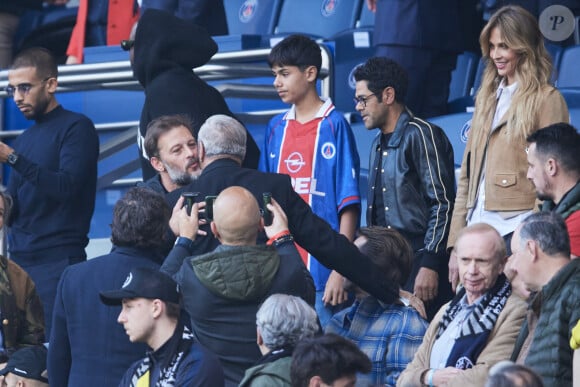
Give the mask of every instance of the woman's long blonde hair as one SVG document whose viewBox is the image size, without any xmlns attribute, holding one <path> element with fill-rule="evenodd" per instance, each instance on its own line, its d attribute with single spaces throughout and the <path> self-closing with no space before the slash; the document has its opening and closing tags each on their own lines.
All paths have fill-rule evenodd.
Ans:
<svg viewBox="0 0 580 387">
<path fill-rule="evenodd" d="M 480 88 L 477 93 L 472 127 L 487 130 L 483 125 L 491 125 L 490 117 L 494 114 L 496 105 L 494 101 L 501 80 L 493 61 L 490 57 L 490 34 L 497 27 L 504 42 L 517 53 L 518 59 L 515 71 L 518 87 L 507 113 L 507 131 L 509 141 L 520 140 L 524 139 L 536 129 L 537 117 L 542 97 L 541 90 L 549 84 L 552 71 L 552 64 L 551 59 L 545 47 L 542 35 L 535 17 L 520 6 L 506 6 L 499 9 L 491 18 L 480 34 L 480 44 L 483 57 L 487 59 L 487 63 Z"/>
</svg>

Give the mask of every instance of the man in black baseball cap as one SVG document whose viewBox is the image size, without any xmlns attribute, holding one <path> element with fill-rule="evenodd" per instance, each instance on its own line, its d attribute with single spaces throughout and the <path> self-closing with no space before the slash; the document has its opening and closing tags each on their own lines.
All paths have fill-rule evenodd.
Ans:
<svg viewBox="0 0 580 387">
<path fill-rule="evenodd" d="M 100 295 L 102 302 L 108 305 L 122 305 L 124 299 L 128 299 L 143 298 L 152 300 L 158 299 L 167 303 L 180 304 L 180 292 L 179 287 L 173 279 L 160 271 L 145 267 L 133 269 L 128 275 L 121 289 L 101 292 Z"/>
<path fill-rule="evenodd" d="M 224 386 L 223 370 L 216 356 L 194 341 L 192 333 L 180 320 L 180 301 L 181 295 L 177 283 L 167 275 L 154 269 L 142 267 L 131 270 L 120 289 L 100 292 L 101 301 L 108 305 L 123 305 L 117 320 L 124 328 L 131 342 L 144 342 L 152 349 L 145 358 L 133 364 L 125 374 L 119 386 L 145 385 L 156 385 L 171 381 L 176 386 L 197 385 Z M 131 382 L 137 380 L 136 385 Z"/>
<path fill-rule="evenodd" d="M 23 348 L 13 353 L 9 359 L 5 368 L 0 370 L 0 374 L 4 379 L 3 386 L 13 387 L 17 386 L 36 387 L 49 387 L 46 368 L 47 351 L 45 347 L 41 346 L 32 346 Z"/>
</svg>

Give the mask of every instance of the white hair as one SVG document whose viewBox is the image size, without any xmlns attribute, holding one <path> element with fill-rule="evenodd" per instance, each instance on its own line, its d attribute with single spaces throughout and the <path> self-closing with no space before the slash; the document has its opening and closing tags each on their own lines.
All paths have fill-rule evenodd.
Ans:
<svg viewBox="0 0 580 387">
<path fill-rule="evenodd" d="M 206 156 L 211 156 L 228 155 L 237 157 L 243 160 L 246 152 L 246 131 L 244 127 L 240 122 L 233 118 L 225 115 L 213 115 L 206 120 L 199 130 L 198 135 L 198 142 L 202 142 L 204 147 Z"/>
<path fill-rule="evenodd" d="M 294 346 L 303 339 L 312 337 L 319 332 L 319 328 L 316 311 L 299 297 L 283 294 L 274 294 L 266 299 L 256 314 L 256 323 L 265 346 L 272 350 L 281 348 L 285 346 Z"/>
</svg>

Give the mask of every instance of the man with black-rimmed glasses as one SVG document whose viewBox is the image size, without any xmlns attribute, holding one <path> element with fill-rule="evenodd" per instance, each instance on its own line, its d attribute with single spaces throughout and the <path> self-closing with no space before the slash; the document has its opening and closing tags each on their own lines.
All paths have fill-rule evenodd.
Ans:
<svg viewBox="0 0 580 387">
<path fill-rule="evenodd" d="M 54 58 L 48 50 L 41 48 L 30 48 L 20 53 L 14 60 L 8 75 L 9 83 L 5 90 L 25 117 L 36 122 L 9 145 L 0 141 L 0 161 L 11 167 L 8 190 L 14 201 L 13 213 L 9 222 L 9 250 L 11 258 L 28 272 L 35 283 L 44 308 L 46 324 L 46 337 L 50 336 L 52 310 L 58 281 L 63 270 L 71 264 L 86 260 L 85 248 L 88 242 L 87 236 L 94 208 L 99 148 L 99 141 L 93 124 L 86 116 L 66 110 L 58 102 L 55 97 L 58 71 Z"/>
<path fill-rule="evenodd" d="M 412 292 L 426 304 L 427 315 L 430 320 L 440 306 L 451 298 L 451 289 L 448 285 L 446 244 L 455 196 L 453 149 L 445 133 L 438 127 L 418 118 L 404 104 L 408 86 L 407 72 L 398 63 L 384 57 L 373 57 L 355 70 L 354 77 L 356 81 L 355 98 L 355 108 L 361 115 L 365 127 L 370 130 L 379 129 L 370 149 L 367 203 L 367 226 L 381 226 L 396 229 L 408 240 L 414 251 L 412 271 L 403 289 Z"/>
</svg>

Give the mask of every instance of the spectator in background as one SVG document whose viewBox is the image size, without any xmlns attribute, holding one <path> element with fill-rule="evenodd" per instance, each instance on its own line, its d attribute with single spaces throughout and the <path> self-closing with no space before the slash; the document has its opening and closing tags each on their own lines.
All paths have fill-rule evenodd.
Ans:
<svg viewBox="0 0 580 387">
<path fill-rule="evenodd" d="M 18 28 L 21 15 L 27 11 L 34 10 L 41 10 L 43 3 L 57 5 L 61 5 L 65 4 L 70 0 L 2 0 L 0 3 L 0 71 L 9 68 L 12 62 L 14 36 Z"/>
<path fill-rule="evenodd" d="M 151 350 L 144 359 L 138 361 L 131 365 L 120 382 L 118 387 L 148 386 L 219 387 L 224 385 L 223 371 L 215 354 L 202 347 L 180 317 L 181 313 L 180 305 L 181 295 L 179 286 L 168 276 L 153 268 L 133 268 L 129 273 L 121 288 L 100 292 L 100 297 L 103 303 L 115 306 L 122 305 L 122 309 L 118 317 L 118 322 L 122 325 L 132 343 L 146 343 Z M 113 384 L 101 384 L 107 386 Z"/>
<path fill-rule="evenodd" d="M 273 294 L 266 299 L 256 314 L 257 338 L 257 344 L 263 356 L 253 367 L 246 370 L 244 377 L 238 387 L 279 386 L 277 387 L 291 386 L 290 371 L 293 351 L 297 344 L 304 339 L 312 337 L 319 332 L 318 319 L 315 310 L 299 297 L 283 294 Z"/>
<path fill-rule="evenodd" d="M 534 293 L 528 309 L 528 315 L 522 326 L 511 359 L 530 367 L 538 373 L 547 387 L 570 386 L 578 380 L 573 380 L 573 351 L 568 340 L 570 333 L 580 318 L 580 259 L 570 260 L 570 246 L 565 223 L 561 216 L 552 212 L 539 212 L 528 216 L 516 230 L 512 239 L 513 261 L 512 266 L 525 285 Z"/>
<path fill-rule="evenodd" d="M 159 193 L 164 195 L 176 189 L 187 185 L 201 173 L 197 152 L 197 143 L 193 135 L 191 123 L 187 117 L 180 115 L 160 116 L 149 123 L 144 142 L 145 150 L 152 166 L 158 173 L 153 177 L 139 185 L 148 187 Z"/>
<path fill-rule="evenodd" d="M 453 297 L 447 278 L 448 254 L 445 250 L 455 195 L 453 150 L 450 142 L 442 129 L 417 117 L 406 107 L 404 100 L 407 93 L 407 74 L 399 64 L 387 58 L 373 56 L 353 72 L 356 81 L 355 107 L 362 117 L 365 127 L 369 130 L 379 130 L 370 148 L 368 185 L 367 190 L 367 225 L 394 228 L 406 238 L 414 251 L 413 268 L 402 289 L 412 292 L 426 304 L 429 321 L 443 304 Z"/>
<path fill-rule="evenodd" d="M 533 185 L 526 177 L 528 165 L 525 152 L 527 137 L 537 130 L 554 123 L 569 121 L 569 113 L 563 97 L 550 83 L 552 67 L 537 21 L 532 15 L 521 7 L 506 6 L 496 12 L 480 34 L 480 43 L 483 57 L 488 59 L 481 86 L 477 94 L 474 114 L 462 163 L 449 235 L 448 248 L 452 248 L 461 229 L 470 224 L 484 222 L 496 228 L 508 244 L 514 229 L 533 209 L 536 196 Z M 458 282 L 457 263 L 452 251 L 449 263 L 449 279 L 454 290 Z"/>
<path fill-rule="evenodd" d="M 525 303 L 512 293 L 510 284 L 502 272 L 506 257 L 505 242 L 494 228 L 484 223 L 479 223 L 464 228 L 459 235 L 455 247 L 459 265 L 460 277 L 464 286 L 449 304 L 442 307 L 431 323 L 421 345 L 412 361 L 398 379 L 397 386 L 401 387 L 438 386 L 483 386 L 487 378 L 489 368 L 496 363 L 509 357 L 513 349 L 516 338 L 525 314 Z"/>
<path fill-rule="evenodd" d="M 99 141 L 94 125 L 86 116 L 66 110 L 58 103 L 56 96 L 58 70 L 53 56 L 48 50 L 41 48 L 31 48 L 21 52 L 15 59 L 8 75 L 8 85 L 6 91 L 26 118 L 35 121 L 34 125 L 23 132 L 11 145 L 0 142 L 0 161 L 11 168 L 8 190 L 14 201 L 9 232 L 9 248 L 12 259 L 28 272 L 34 282 L 45 313 L 46 336 L 50 338 L 50 330 L 54 300 L 59 277 L 67 266 L 86 260 L 85 248 L 88 242 L 88 234 L 95 203 Z"/>
<path fill-rule="evenodd" d="M 0 332 L 0 364 L 5 363 L 12 353 L 23 346 L 32 345 L 40 345 L 45 341 L 44 330 L 44 315 L 41 302 L 36 292 L 34 284 L 26 272 L 15 263 L 4 256 L 0 255 L 0 321 L 2 321 L 2 328 Z M 0 190 L 0 230 L 2 230 L 6 219 L 10 216 L 11 198 L 6 192 Z"/>
<path fill-rule="evenodd" d="M 291 373 L 292 387 L 353 386 L 357 383 L 357 374 L 371 372 L 371 363 L 367 356 L 352 342 L 340 336 L 331 333 L 325 335 L 304 340 L 299 343 L 294 353 L 291 366 Z"/>
<path fill-rule="evenodd" d="M 538 199 L 543 200 L 542 211 L 552 211 L 562 216 L 565 220 L 570 240 L 571 254 L 576 257 L 580 257 L 580 158 L 578 153 L 580 149 L 580 135 L 574 126 L 564 123 L 558 123 L 539 130 L 531 135 L 527 139 L 529 145 L 527 153 L 528 167 L 527 177 L 532 181 L 535 187 Z"/>
<path fill-rule="evenodd" d="M 322 61 L 319 44 L 304 35 L 291 35 L 280 42 L 269 52 L 268 61 L 274 75 L 274 86 L 283 102 L 291 104 L 291 109 L 272 118 L 265 133 L 265 140 L 260 159 L 259 170 L 285 174 L 291 177 L 294 189 L 306 203 L 310 205 L 314 213 L 329 223 L 331 227 L 352 241 L 358 224 L 360 212 L 360 196 L 358 185 L 360 162 L 352 129 L 341 113 L 337 111 L 330 99 L 325 101 L 320 98 L 316 86 Z M 300 255 L 314 278 L 316 289 L 316 309 L 323 328 L 333 314 L 347 306 L 349 296 L 343 287 L 343 276 L 323 265 L 300 246 Z"/>
<path fill-rule="evenodd" d="M 213 36 L 220 35 L 228 35 L 228 28 L 223 0 L 141 0 L 141 9 L 143 14 L 148 9 L 156 9 L 163 10 L 180 18 L 192 21 L 195 24 L 206 29 L 209 34 Z"/>
<path fill-rule="evenodd" d="M 460 3 L 466 0 L 441 0 L 437 1 L 413 0 L 366 0 L 368 8 L 375 13 L 375 24 L 373 36 L 373 43 L 376 48 L 375 55 L 387 57 L 400 64 L 409 73 L 409 88 L 405 99 L 400 102 L 405 103 L 416 116 L 427 118 L 447 114 L 447 102 L 452 71 L 455 67 L 457 54 L 464 50 L 460 21 Z"/>
<path fill-rule="evenodd" d="M 85 47 L 92 46 L 118 45 L 124 39 L 128 39 L 133 25 L 137 20 L 139 16 L 139 5 L 137 0 L 80 0 L 78 9 L 77 20 L 70 39 L 69 45 L 66 52 L 67 56 L 66 64 L 74 64 L 83 63 L 84 59 L 84 55 L 83 51 Z"/>
<path fill-rule="evenodd" d="M 11 387 L 49 387 L 46 368 L 47 351 L 44 346 L 33 346 L 21 349 L 15 352 L 8 362 L 5 368 L 0 371 L 0 379 L 2 386 Z"/>
<path fill-rule="evenodd" d="M 352 307 L 343 310 L 334 315 L 325 329 L 325 333 L 336 333 L 354 342 L 373 362 L 372 371 L 366 375 L 358 375 L 357 381 L 370 385 L 395 385 L 397 378 L 411 360 L 422 342 L 428 323 L 410 304 L 410 300 L 402 297 L 396 302 L 387 305 L 369 295 L 351 283 L 347 277 L 345 287 L 356 294 L 356 300 Z M 410 272 L 413 254 L 410 246 L 403 236 L 396 231 L 382 227 L 360 228 L 355 244 L 361 252 L 367 256 L 382 269 L 383 273 L 388 280 L 400 287 L 405 283 Z M 415 296 L 407 294 L 410 298 Z"/>
<path fill-rule="evenodd" d="M 70 267 L 63 274 L 58 287 L 53 319 L 54 323 L 49 345 L 48 367 L 52 385 L 64 387 L 88 387 L 117 386 L 127 368 L 135 361 L 141 358 L 146 349 L 144 345 L 131 345 L 124 331 L 116 320 L 121 308 L 111 308 L 102 304 L 99 299 L 99 292 L 121 286 L 126 277 L 127 272 L 136 267 L 146 267 L 157 271 L 164 257 L 158 250 L 165 247 L 165 237 L 170 211 L 163 196 L 146 188 L 133 187 L 117 202 L 113 211 L 111 240 L 113 247 L 110 253 Z"/>
<path fill-rule="evenodd" d="M 204 29 L 160 10 L 149 9 L 142 15 L 137 27 L 134 43 L 132 50 L 134 75 L 145 90 L 145 100 L 140 119 L 138 143 L 141 153 L 141 161 L 144 181 L 150 179 L 156 173 L 146 156 L 143 143 L 148 125 L 152 120 L 162 115 L 183 114 L 192 120 L 195 138 L 200 127 L 207 118 L 215 114 L 233 115 L 220 93 L 197 76 L 192 70 L 207 63 L 217 51 L 217 45 Z M 260 150 L 248 132 L 247 149 L 244 166 L 257 167 Z"/>
<path fill-rule="evenodd" d="M 194 204 L 189 217 L 179 201 L 174 209 L 173 221 L 177 218 L 179 239 L 161 269 L 171 275 L 183 289 L 184 307 L 191 317 L 192 330 L 200 343 L 218 355 L 222 363 L 228 385 L 238 384 L 243 377 L 245 370 L 252 366 L 261 356 L 256 344 L 256 321 L 255 316 L 261 302 L 271 294 L 282 293 L 298 296 L 314 305 L 314 292 L 313 281 L 301 260 L 288 229 L 286 217 L 278 205 L 271 206 L 267 209 L 273 212 L 273 223 L 265 229 L 275 249 L 270 246 L 256 244 L 258 233 L 264 226 L 257 201 L 251 193 L 242 187 L 230 187 L 223 190 L 215 199 L 211 231 L 221 243 L 213 252 L 202 254 L 199 243 L 195 243 L 198 230 L 198 205 Z"/>
</svg>

